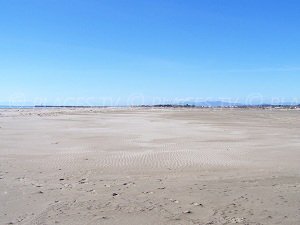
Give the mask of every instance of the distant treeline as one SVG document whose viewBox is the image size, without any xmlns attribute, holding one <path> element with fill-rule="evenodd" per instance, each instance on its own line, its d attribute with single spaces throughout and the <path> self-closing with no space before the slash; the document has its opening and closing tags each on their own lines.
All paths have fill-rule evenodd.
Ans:
<svg viewBox="0 0 300 225">
<path fill-rule="evenodd" d="M 146 105 L 134 106 L 137 107 L 148 107 L 163 108 L 176 108 L 180 107 L 180 108 L 184 107 L 188 108 L 192 108 L 196 107 L 195 105 L 191 105 L 187 104 L 183 105 L 169 104 L 160 104 L 156 105 Z"/>
<path fill-rule="evenodd" d="M 37 105 L 33 107 L 38 108 L 103 108 L 118 107 L 122 108 L 131 107 L 139 108 L 137 107 L 146 108 L 245 108 L 261 108 L 263 109 L 272 108 L 295 109 L 300 108 L 300 104 L 298 105 L 273 105 L 269 104 L 253 105 L 234 105 L 220 106 L 216 106 L 204 105 L 202 106 L 187 104 L 182 105 L 178 104 L 159 104 L 155 105 L 143 105 L 123 106 L 62 106 L 42 105 Z"/>
</svg>

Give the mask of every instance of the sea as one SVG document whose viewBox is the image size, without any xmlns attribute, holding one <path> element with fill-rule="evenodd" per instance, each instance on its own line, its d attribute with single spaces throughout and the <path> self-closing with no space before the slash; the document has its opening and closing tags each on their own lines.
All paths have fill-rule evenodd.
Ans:
<svg viewBox="0 0 300 225">
<path fill-rule="evenodd" d="M 31 109 L 36 107 L 33 106 L 14 106 L 0 105 L 0 109 Z"/>
</svg>

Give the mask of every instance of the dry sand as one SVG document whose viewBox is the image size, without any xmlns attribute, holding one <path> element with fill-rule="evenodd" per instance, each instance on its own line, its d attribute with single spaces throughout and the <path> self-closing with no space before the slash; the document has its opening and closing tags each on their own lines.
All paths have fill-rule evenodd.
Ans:
<svg viewBox="0 0 300 225">
<path fill-rule="evenodd" d="M 0 110 L 0 224 L 76 224 L 81 225 L 90 224 L 163 225 L 174 224 L 178 225 L 201 224 L 273 224 L 296 225 L 300 224 L 300 111 L 274 110 L 207 109 L 111 109 L 46 109 Z"/>
</svg>

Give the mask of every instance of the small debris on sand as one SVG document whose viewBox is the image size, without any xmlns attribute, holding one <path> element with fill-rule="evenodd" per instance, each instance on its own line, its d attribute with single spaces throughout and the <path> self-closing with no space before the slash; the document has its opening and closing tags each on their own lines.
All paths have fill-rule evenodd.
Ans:
<svg viewBox="0 0 300 225">
<path fill-rule="evenodd" d="M 187 210 L 182 213 L 187 214 L 191 214 L 192 212 L 193 211 Z"/>
<path fill-rule="evenodd" d="M 163 190 L 167 188 L 165 187 L 156 188 L 159 190 Z"/>
<path fill-rule="evenodd" d="M 203 204 L 195 202 L 193 203 L 192 204 L 192 205 L 197 206 L 203 206 Z"/>
</svg>

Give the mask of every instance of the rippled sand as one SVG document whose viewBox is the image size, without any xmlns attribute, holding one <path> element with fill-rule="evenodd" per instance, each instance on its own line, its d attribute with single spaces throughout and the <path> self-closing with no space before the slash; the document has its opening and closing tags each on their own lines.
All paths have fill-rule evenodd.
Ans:
<svg viewBox="0 0 300 225">
<path fill-rule="evenodd" d="M 300 224 L 300 111 L 294 110 L 216 109 L 145 109 L 141 108 L 127 109 L 118 108 L 94 109 L 51 109 L 0 109 L 0 224 L 129 224 L 257 224 Z"/>
</svg>

